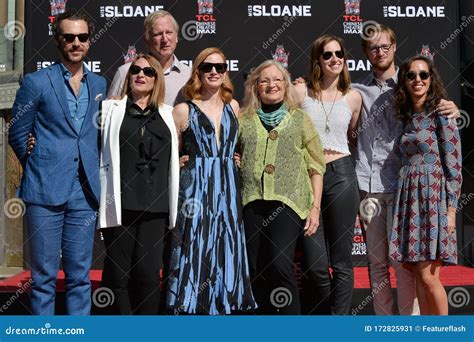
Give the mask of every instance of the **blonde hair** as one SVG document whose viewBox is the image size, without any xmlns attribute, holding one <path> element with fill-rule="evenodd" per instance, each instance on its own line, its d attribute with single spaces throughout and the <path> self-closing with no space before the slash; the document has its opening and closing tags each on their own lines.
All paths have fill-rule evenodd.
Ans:
<svg viewBox="0 0 474 342">
<path fill-rule="evenodd" d="M 194 61 L 193 64 L 190 78 L 187 82 L 182 89 L 183 97 L 187 100 L 197 99 L 201 99 L 201 95 L 202 83 L 200 79 L 200 74 L 199 67 L 203 62 L 209 55 L 216 54 L 220 55 L 223 59 L 225 64 L 226 58 L 223 52 L 219 48 L 215 47 L 211 47 L 205 49 L 200 52 Z M 233 93 L 233 86 L 228 76 L 226 75 L 220 89 L 220 96 L 224 103 L 230 103 L 232 99 Z"/>
<path fill-rule="evenodd" d="M 368 43 L 373 40 L 377 39 L 380 35 L 382 33 L 386 33 L 388 36 L 390 40 L 391 44 L 397 43 L 396 42 L 397 38 L 395 32 L 389 27 L 385 25 L 377 23 L 379 25 L 376 25 L 375 29 L 370 33 L 368 38 L 363 35 L 361 35 L 362 39 L 361 40 L 361 45 L 363 49 L 364 53 L 367 53 Z"/>
<path fill-rule="evenodd" d="M 157 108 L 164 103 L 165 93 L 165 87 L 163 70 L 161 65 L 156 59 L 156 58 L 150 55 L 139 54 L 135 60 L 131 65 L 135 65 L 139 59 L 143 59 L 147 60 L 150 66 L 155 69 L 156 73 L 154 84 L 153 88 L 152 93 L 149 99 L 149 103 Z M 131 94 L 130 79 L 131 75 L 128 71 L 124 84 L 122 95 L 123 96 Z"/>
<path fill-rule="evenodd" d="M 323 75 L 322 69 L 320 63 L 320 58 L 324 51 L 324 46 L 333 41 L 337 42 L 340 46 L 342 51 L 344 52 L 343 65 L 343 69 L 339 76 L 339 80 L 337 86 L 338 90 L 345 94 L 349 91 L 351 82 L 350 76 L 347 64 L 347 55 L 346 55 L 342 39 L 333 35 L 323 35 L 315 40 L 312 45 L 311 55 L 309 68 L 308 87 L 312 93 L 311 95 L 316 95 L 320 94 L 322 89 L 321 86 Z"/>
<path fill-rule="evenodd" d="M 245 89 L 244 104 L 241 111 L 244 115 L 254 115 L 261 106 L 261 102 L 258 96 L 258 81 L 263 70 L 273 66 L 279 70 L 283 76 L 285 83 L 285 88 L 284 103 L 289 107 L 289 111 L 295 108 L 298 108 L 298 103 L 294 88 L 291 82 L 288 71 L 278 62 L 273 60 L 266 60 L 254 69 L 252 69 L 245 82 Z"/>
<path fill-rule="evenodd" d="M 150 38 L 149 32 L 151 31 L 153 25 L 157 19 L 162 18 L 168 16 L 170 17 L 172 21 L 173 27 L 177 35 L 179 32 L 179 26 L 177 22 L 173 16 L 168 12 L 163 10 L 159 10 L 150 14 L 145 18 L 144 23 L 144 29 L 145 39 L 147 42 Z"/>
</svg>

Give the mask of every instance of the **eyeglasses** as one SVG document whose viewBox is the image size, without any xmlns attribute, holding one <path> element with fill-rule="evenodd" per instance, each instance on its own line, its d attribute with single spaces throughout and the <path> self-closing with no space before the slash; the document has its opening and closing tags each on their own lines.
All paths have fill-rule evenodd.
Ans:
<svg viewBox="0 0 474 342">
<path fill-rule="evenodd" d="M 258 80 L 258 85 L 266 87 L 272 84 L 272 83 L 277 86 L 284 82 L 284 79 L 276 78 L 274 79 L 266 79 Z"/>
<path fill-rule="evenodd" d="M 84 43 L 88 41 L 90 36 L 90 34 L 89 33 L 73 34 L 66 33 L 64 34 L 60 34 L 58 35 L 62 36 L 65 42 L 70 43 L 74 42 L 77 37 L 81 43 Z"/>
<path fill-rule="evenodd" d="M 220 74 L 222 74 L 226 72 L 227 68 L 227 64 L 225 63 L 212 63 L 204 62 L 200 64 L 198 68 L 201 72 L 206 73 L 207 73 L 211 72 L 214 67 L 216 71 L 216 72 Z"/>
<path fill-rule="evenodd" d="M 136 65 L 131 65 L 129 69 L 130 74 L 132 75 L 136 75 L 140 73 L 140 71 L 143 71 L 143 74 L 148 77 L 155 77 L 156 75 L 156 71 L 154 68 L 150 67 L 146 67 L 142 68 Z"/>
<path fill-rule="evenodd" d="M 322 58 L 325 60 L 329 60 L 333 55 L 334 54 L 337 58 L 342 59 L 344 58 L 345 54 L 343 50 L 338 50 L 336 51 L 326 51 L 322 53 Z"/>
<path fill-rule="evenodd" d="M 415 80 L 417 77 L 418 76 L 419 76 L 421 80 L 426 80 L 432 75 L 427 71 L 421 71 L 418 73 L 414 71 L 410 71 L 406 73 L 406 78 L 411 81 Z"/>
<path fill-rule="evenodd" d="M 373 54 L 377 53 L 380 49 L 381 50 L 385 53 L 387 53 L 390 49 L 393 44 L 384 44 L 380 45 L 376 45 L 368 47 L 369 52 Z"/>
</svg>

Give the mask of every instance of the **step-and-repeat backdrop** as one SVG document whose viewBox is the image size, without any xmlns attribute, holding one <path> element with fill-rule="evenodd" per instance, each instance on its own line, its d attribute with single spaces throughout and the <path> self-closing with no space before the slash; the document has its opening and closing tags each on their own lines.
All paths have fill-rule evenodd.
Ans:
<svg viewBox="0 0 474 342">
<path fill-rule="evenodd" d="M 236 99 L 242 100 L 244 75 L 251 69 L 267 59 L 276 58 L 285 64 L 293 77 L 304 75 L 307 70 L 311 44 L 318 36 L 327 33 L 343 37 L 349 56 L 348 65 L 354 80 L 370 72 L 370 64 L 362 52 L 360 45 L 361 37 L 367 34 L 366 30 L 377 23 L 382 23 L 394 29 L 398 36 L 396 64 L 400 63 L 409 56 L 420 54 L 432 57 L 443 78 L 451 98 L 459 104 L 459 35 L 463 28 L 458 17 L 457 1 L 433 0 L 401 0 L 390 2 L 383 0 L 283 0 L 160 0 L 152 1 L 126 0 L 122 1 L 104 0 L 85 1 L 81 0 L 61 0 L 39 1 L 26 0 L 25 73 L 36 71 L 55 61 L 58 56 L 52 36 L 51 26 L 55 15 L 69 8 L 83 8 L 94 20 L 96 29 L 91 39 L 92 43 L 88 63 L 91 70 L 106 77 L 110 83 L 117 68 L 137 52 L 146 52 L 143 40 L 143 20 L 151 12 L 161 9 L 171 12 L 180 24 L 179 40 L 176 54 L 180 60 L 190 65 L 198 52 L 207 47 L 216 46 L 223 50 L 228 60 L 230 76 L 234 82 Z M 357 223 L 353 252 L 356 260 L 365 255 L 365 244 L 360 228 Z"/>
</svg>

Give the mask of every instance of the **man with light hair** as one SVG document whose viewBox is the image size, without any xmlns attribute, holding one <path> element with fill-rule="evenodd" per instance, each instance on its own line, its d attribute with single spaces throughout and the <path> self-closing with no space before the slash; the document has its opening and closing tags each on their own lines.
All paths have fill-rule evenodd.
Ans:
<svg viewBox="0 0 474 342">
<path fill-rule="evenodd" d="M 174 53 L 178 42 L 179 25 L 173 16 L 168 11 L 160 10 L 149 14 L 144 21 L 144 28 L 145 42 L 150 54 L 158 60 L 163 68 L 165 80 L 165 103 L 172 106 L 176 103 L 176 99 L 181 88 L 191 76 L 191 68 L 180 62 Z M 114 77 L 108 93 L 108 97 L 121 96 L 125 79 L 131 63 L 127 63 L 119 67 Z"/>
</svg>

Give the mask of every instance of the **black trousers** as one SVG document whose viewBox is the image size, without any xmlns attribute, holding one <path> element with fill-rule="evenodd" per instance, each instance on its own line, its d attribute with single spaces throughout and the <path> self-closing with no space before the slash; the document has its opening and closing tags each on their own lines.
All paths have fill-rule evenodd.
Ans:
<svg viewBox="0 0 474 342">
<path fill-rule="evenodd" d="M 274 314 L 294 315 L 301 314 L 298 288 L 293 267 L 293 262 L 297 240 L 303 234 L 304 221 L 290 208 L 278 201 L 271 201 L 257 200 L 246 205 L 243 210 L 245 228 L 247 252 L 253 293 L 259 306 L 258 313 L 267 314 Z"/>
<path fill-rule="evenodd" d="M 327 164 L 323 182 L 323 190 L 321 207 L 322 221 L 316 234 L 311 239 L 304 239 L 304 253 L 307 267 L 304 273 L 311 281 L 313 293 L 313 307 L 309 312 L 315 314 L 323 314 L 344 315 L 349 314 L 350 310 L 354 283 L 352 256 L 352 247 L 355 221 L 359 204 L 359 195 L 357 179 L 353 162 L 350 155 L 336 160 Z M 329 272 L 329 267 L 332 267 L 332 278 Z"/>
<path fill-rule="evenodd" d="M 128 315 L 132 314 L 153 315 L 158 314 L 160 293 L 160 272 L 163 262 L 163 241 L 168 214 L 158 214 L 138 211 L 122 210 L 122 226 L 103 229 L 102 231 L 106 248 L 106 262 L 104 266 L 104 273 L 107 279 L 107 284 L 112 290 L 114 294 L 114 306 L 118 314 Z"/>
</svg>

